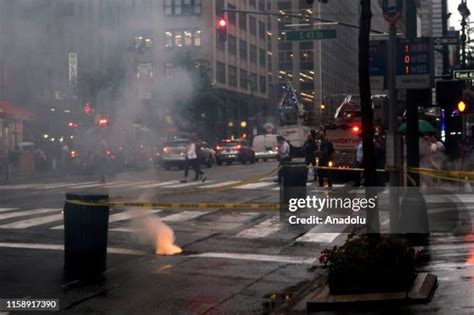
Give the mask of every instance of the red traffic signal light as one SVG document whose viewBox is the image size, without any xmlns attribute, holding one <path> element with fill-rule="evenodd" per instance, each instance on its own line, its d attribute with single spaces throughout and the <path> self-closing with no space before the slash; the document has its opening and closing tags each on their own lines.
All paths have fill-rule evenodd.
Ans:
<svg viewBox="0 0 474 315">
<path fill-rule="evenodd" d="M 351 128 L 352 133 L 356 134 L 360 134 L 362 131 L 360 126 L 356 125 Z"/>
<path fill-rule="evenodd" d="M 91 106 L 89 102 L 87 102 L 84 104 L 83 111 L 85 114 L 89 114 L 93 111 Z"/>
<path fill-rule="evenodd" d="M 227 39 L 227 20 L 223 17 L 219 17 L 217 20 L 217 35 L 219 40 L 222 41 L 226 41 Z"/>
<path fill-rule="evenodd" d="M 78 126 L 76 122 L 71 121 L 69 122 L 68 123 L 68 127 L 71 128 L 76 128 Z"/>
</svg>

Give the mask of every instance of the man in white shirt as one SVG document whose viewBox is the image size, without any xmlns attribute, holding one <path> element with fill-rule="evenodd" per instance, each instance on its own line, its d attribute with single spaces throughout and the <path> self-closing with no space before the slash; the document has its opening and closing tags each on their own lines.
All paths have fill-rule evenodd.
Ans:
<svg viewBox="0 0 474 315">
<path fill-rule="evenodd" d="M 277 136 L 277 141 L 279 145 L 278 157 L 280 162 L 279 166 L 280 168 L 278 172 L 278 183 L 281 183 L 282 175 L 282 165 L 286 162 L 291 161 L 290 152 L 290 147 L 287 141 L 281 136 Z"/>
<path fill-rule="evenodd" d="M 186 184 L 190 166 L 195 172 L 195 176 L 194 180 L 199 180 L 200 178 L 202 182 L 206 181 L 207 177 L 206 177 L 204 172 L 200 169 L 199 158 L 198 150 L 196 144 L 198 142 L 195 136 L 193 136 L 190 142 L 186 148 L 185 157 L 185 179 L 180 182 L 185 183 Z"/>
</svg>

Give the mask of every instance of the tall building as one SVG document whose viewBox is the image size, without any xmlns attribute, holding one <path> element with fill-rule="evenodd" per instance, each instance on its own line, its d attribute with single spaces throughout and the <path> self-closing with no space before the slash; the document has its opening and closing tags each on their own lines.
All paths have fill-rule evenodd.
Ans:
<svg viewBox="0 0 474 315">
<path fill-rule="evenodd" d="M 358 28 L 345 26 L 327 21 L 327 20 L 351 24 L 355 26 L 359 24 L 360 10 L 358 1 L 330 1 L 322 3 L 316 1 L 312 6 L 303 0 L 279 0 L 267 2 L 272 12 L 278 12 L 282 15 L 271 19 L 271 33 L 272 69 L 271 84 L 276 87 L 275 93 L 279 93 L 279 87 L 289 80 L 299 93 L 300 99 L 307 109 L 312 109 L 322 115 L 326 114 L 319 109 L 319 105 L 323 103 L 328 106 L 325 110 L 332 111 L 347 94 L 359 95 L 358 76 Z M 337 33 L 337 39 L 329 39 L 306 41 L 287 41 L 285 36 L 288 31 L 308 30 L 335 29 Z M 372 21 L 372 29 L 381 30 L 386 29 L 386 23 L 382 17 L 379 5 L 373 1 L 372 10 L 374 17 Z M 290 15 L 311 16 L 325 21 L 316 21 L 289 16 Z"/>
<path fill-rule="evenodd" d="M 421 37 L 443 37 L 442 20 L 442 0 L 421 0 L 419 11 L 420 22 L 421 30 Z M 434 65 L 435 75 L 438 76 L 443 74 L 443 60 L 442 53 L 435 50 L 434 55 Z"/>
</svg>

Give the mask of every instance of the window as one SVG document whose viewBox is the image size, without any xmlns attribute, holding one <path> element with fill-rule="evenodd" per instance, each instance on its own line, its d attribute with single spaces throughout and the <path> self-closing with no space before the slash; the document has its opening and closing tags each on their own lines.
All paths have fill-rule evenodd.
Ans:
<svg viewBox="0 0 474 315">
<path fill-rule="evenodd" d="M 293 55 L 292 51 L 280 51 L 279 54 L 279 61 L 280 63 L 291 62 L 293 61 Z"/>
<path fill-rule="evenodd" d="M 264 49 L 259 49 L 259 60 L 260 66 L 265 67 L 266 65 L 266 50 Z"/>
<path fill-rule="evenodd" d="M 201 15 L 201 0 L 164 0 L 164 7 L 165 15 Z"/>
<path fill-rule="evenodd" d="M 243 40 L 239 40 L 239 54 L 241 59 L 246 60 L 247 60 L 248 51 L 247 50 L 247 42 Z"/>
<path fill-rule="evenodd" d="M 239 26 L 241 30 L 246 31 L 247 29 L 247 14 L 241 13 L 239 15 Z"/>
<path fill-rule="evenodd" d="M 250 60 L 251 62 L 256 64 L 257 62 L 257 50 L 256 46 L 251 44 L 250 47 Z"/>
<path fill-rule="evenodd" d="M 256 8 L 256 0 L 249 0 L 249 5 L 254 8 Z"/>
<path fill-rule="evenodd" d="M 226 77 L 225 64 L 220 62 L 216 62 L 216 78 L 217 82 L 222 83 L 226 83 Z"/>
<path fill-rule="evenodd" d="M 303 62 L 313 62 L 313 56 L 314 58 L 313 51 L 311 50 L 300 50 L 300 60 Z"/>
<path fill-rule="evenodd" d="M 266 36 L 266 26 L 264 22 L 259 21 L 259 37 L 264 40 L 265 40 Z"/>
<path fill-rule="evenodd" d="M 252 72 L 249 76 L 249 82 L 251 91 L 256 91 L 257 89 L 257 74 L 253 73 Z"/>
<path fill-rule="evenodd" d="M 256 35 L 257 31 L 257 22 L 255 17 L 250 16 L 249 19 L 249 31 L 252 35 Z"/>
<path fill-rule="evenodd" d="M 265 0 L 258 0 L 258 7 L 260 11 L 265 11 Z"/>
<path fill-rule="evenodd" d="M 181 47 L 185 46 L 189 47 L 191 46 L 198 47 L 202 45 L 202 30 L 182 30 L 177 31 L 165 31 L 164 36 L 165 48 L 177 47 Z"/>
<path fill-rule="evenodd" d="M 239 80 L 239 82 L 240 88 L 245 89 L 249 88 L 248 87 L 248 84 L 247 71 L 241 69 L 239 75 L 240 75 Z"/>
<path fill-rule="evenodd" d="M 266 83 L 267 81 L 265 76 L 260 76 L 259 79 L 259 89 L 260 93 L 266 93 L 267 89 L 267 83 Z"/>
<path fill-rule="evenodd" d="M 228 81 L 230 86 L 237 87 L 237 67 L 231 66 L 229 64 L 228 69 Z"/>
<path fill-rule="evenodd" d="M 220 36 L 216 36 L 216 47 L 220 50 L 225 50 L 225 41 L 223 41 L 218 37 Z"/>
<path fill-rule="evenodd" d="M 237 42 L 236 37 L 232 35 L 228 35 L 228 50 L 229 54 L 236 55 L 237 53 Z"/>
<path fill-rule="evenodd" d="M 236 12 L 227 12 L 228 20 L 230 24 L 236 25 Z M 235 10 L 236 8 L 235 6 L 229 3 L 227 4 L 227 8 L 231 10 Z"/>
</svg>

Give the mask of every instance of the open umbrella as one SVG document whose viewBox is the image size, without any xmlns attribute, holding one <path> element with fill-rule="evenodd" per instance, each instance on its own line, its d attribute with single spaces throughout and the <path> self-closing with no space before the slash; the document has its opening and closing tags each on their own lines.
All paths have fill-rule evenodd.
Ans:
<svg viewBox="0 0 474 315">
<path fill-rule="evenodd" d="M 419 132 L 422 133 L 432 133 L 436 132 L 435 128 L 432 125 L 432 124 L 425 120 L 418 120 L 418 124 Z M 406 133 L 407 127 L 407 125 L 405 121 L 399 128 L 399 131 L 403 133 Z"/>
</svg>

